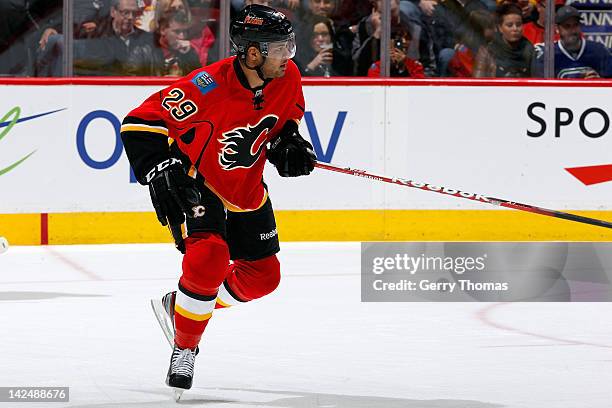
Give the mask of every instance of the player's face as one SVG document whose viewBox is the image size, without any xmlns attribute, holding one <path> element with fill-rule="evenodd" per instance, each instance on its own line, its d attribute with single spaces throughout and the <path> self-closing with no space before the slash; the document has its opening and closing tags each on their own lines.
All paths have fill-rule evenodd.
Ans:
<svg viewBox="0 0 612 408">
<path fill-rule="evenodd" d="M 562 43 L 565 48 L 573 49 L 580 47 L 581 29 L 579 20 L 575 18 L 571 18 L 562 23 L 557 26 Z"/>
<path fill-rule="evenodd" d="M 262 71 L 267 78 L 275 78 L 284 76 L 287 65 L 289 59 L 295 56 L 296 48 L 295 37 L 292 33 L 287 40 L 267 43 L 267 55 L 265 63 L 262 67 Z"/>
<path fill-rule="evenodd" d="M 522 37 L 523 29 L 522 16 L 515 14 L 509 14 L 504 16 L 502 22 L 499 26 L 499 30 L 503 37 L 506 42 L 511 43 L 515 43 L 519 41 Z"/>
<path fill-rule="evenodd" d="M 250 47 L 247 54 L 247 60 L 246 65 L 249 67 L 261 66 L 261 70 L 264 77 L 270 79 L 284 76 L 289 58 L 287 57 L 280 57 L 278 58 L 269 56 L 265 57 L 256 47 Z"/>
<path fill-rule="evenodd" d="M 288 58 L 277 58 L 267 57 L 263 66 L 262 65 L 262 70 L 264 77 L 269 78 L 276 78 L 283 77 L 285 74 L 288 62 Z"/>
</svg>

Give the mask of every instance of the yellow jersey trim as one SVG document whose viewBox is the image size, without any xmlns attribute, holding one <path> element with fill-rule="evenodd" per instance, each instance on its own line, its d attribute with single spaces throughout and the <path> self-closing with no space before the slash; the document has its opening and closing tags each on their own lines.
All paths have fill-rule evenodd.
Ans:
<svg viewBox="0 0 612 408">
<path fill-rule="evenodd" d="M 177 304 L 175 304 L 175 311 L 181 315 L 189 319 L 197 321 L 204 321 L 209 319 L 212 317 L 212 313 L 202 314 L 196 314 L 188 311 Z"/>
<path fill-rule="evenodd" d="M 140 124 L 125 124 L 121 126 L 121 132 L 133 131 L 138 132 L 148 132 L 160 134 L 165 135 L 163 136 L 168 136 L 168 129 L 161 127 L 151 126 Z"/>
<path fill-rule="evenodd" d="M 218 297 L 216 299 L 216 303 L 217 303 L 222 306 L 226 308 L 229 307 L 231 307 L 231 305 L 224 302 Z"/>
<path fill-rule="evenodd" d="M 211 186 L 208 182 L 205 181 L 205 185 L 220 199 L 227 210 L 233 212 L 247 212 L 256 211 L 264 205 L 268 198 L 268 192 L 264 188 L 264 194 L 262 199 L 260 203 L 256 208 L 250 209 L 244 209 L 232 203 L 225 199 L 222 195 L 217 192 L 215 188 Z"/>
</svg>

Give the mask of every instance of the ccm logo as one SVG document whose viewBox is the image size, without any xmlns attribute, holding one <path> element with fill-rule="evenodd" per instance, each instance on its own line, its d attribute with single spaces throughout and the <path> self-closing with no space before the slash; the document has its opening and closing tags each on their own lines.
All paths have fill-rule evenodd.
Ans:
<svg viewBox="0 0 612 408">
<path fill-rule="evenodd" d="M 571 108 L 561 107 L 555 108 L 554 123 L 555 132 L 554 137 L 558 138 L 561 134 L 561 128 L 568 126 L 573 122 L 576 116 L 578 116 L 578 123 L 581 133 L 590 138 L 598 138 L 604 135 L 610 129 L 610 116 L 602 109 L 594 107 L 587 109 L 579 115 L 575 115 Z M 531 137 L 539 137 L 545 134 L 547 127 L 547 122 L 541 115 L 546 109 L 546 105 L 540 102 L 536 102 L 529 105 L 527 109 L 527 114 L 531 120 L 539 124 L 539 130 L 535 131 L 527 130 L 527 135 Z M 587 128 L 587 120 L 589 120 L 589 125 Z"/>
<path fill-rule="evenodd" d="M 182 164 L 182 163 L 179 159 L 175 158 L 171 158 L 166 160 L 165 160 L 156 165 L 156 166 L 147 173 L 146 178 L 147 183 L 151 181 L 155 176 L 158 173 L 162 171 L 172 165 L 177 164 Z"/>
</svg>

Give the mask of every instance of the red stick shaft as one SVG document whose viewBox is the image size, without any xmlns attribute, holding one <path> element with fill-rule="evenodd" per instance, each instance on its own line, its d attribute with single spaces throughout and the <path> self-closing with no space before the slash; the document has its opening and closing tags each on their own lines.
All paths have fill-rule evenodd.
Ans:
<svg viewBox="0 0 612 408">
<path fill-rule="evenodd" d="M 316 161 L 315 167 L 330 171 L 336 172 L 407 187 L 430 191 L 449 196 L 457 197 L 488 204 L 543 215 L 574 221 L 607 228 L 612 228 L 612 223 L 606 221 L 553 210 L 530 205 L 486 196 L 441 186 L 399 178 L 377 175 L 369 173 L 363 170 L 348 168 L 343 168 Z"/>
</svg>

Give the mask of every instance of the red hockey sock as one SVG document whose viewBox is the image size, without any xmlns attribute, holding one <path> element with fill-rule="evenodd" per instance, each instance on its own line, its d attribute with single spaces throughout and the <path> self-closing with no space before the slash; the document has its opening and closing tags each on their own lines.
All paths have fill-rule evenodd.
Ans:
<svg viewBox="0 0 612 408">
<path fill-rule="evenodd" d="M 254 261 L 250 261 L 238 260 L 229 266 L 227 276 L 219 289 L 216 301 L 216 308 L 222 308 L 231 306 L 262 297 L 272 292 L 278 285 L 280 281 L 280 265 L 276 256 L 275 255 Z"/>
<path fill-rule="evenodd" d="M 200 233 L 186 239 L 186 251 L 183 261 L 183 273 L 180 279 L 177 294 L 175 308 L 175 324 L 176 328 L 175 343 L 182 348 L 193 348 L 197 346 L 212 314 L 215 306 L 218 288 L 226 275 L 229 261 L 229 250 L 226 243 L 218 234 L 208 233 Z"/>
</svg>

